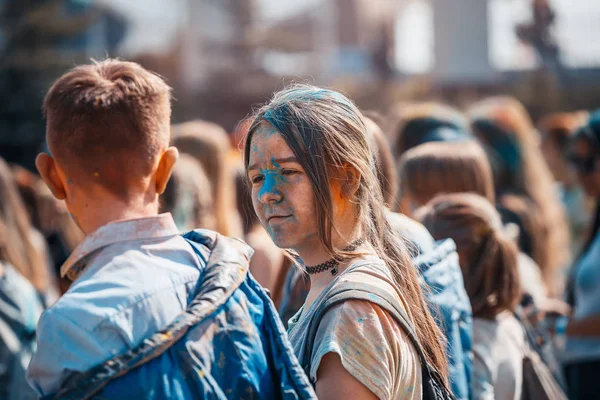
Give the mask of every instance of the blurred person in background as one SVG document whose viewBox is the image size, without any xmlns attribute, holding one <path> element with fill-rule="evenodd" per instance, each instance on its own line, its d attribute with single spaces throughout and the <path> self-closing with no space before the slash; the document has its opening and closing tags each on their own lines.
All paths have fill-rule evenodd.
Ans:
<svg viewBox="0 0 600 400">
<path fill-rule="evenodd" d="M 406 204 L 405 196 L 409 196 L 410 204 L 407 208 L 414 210 L 426 204 L 438 195 L 453 193 L 474 193 L 486 198 L 490 204 L 494 204 L 495 195 L 491 168 L 485 152 L 476 141 L 466 141 L 461 143 L 428 143 L 410 150 L 400 159 L 399 170 L 401 188 L 400 193 L 401 203 Z M 522 301 L 529 306 L 522 311 L 518 309 L 522 316 L 532 320 L 532 335 L 545 340 L 550 337 L 544 321 L 545 315 L 566 314 L 569 308 L 563 301 L 548 297 L 539 266 L 527 255 L 522 252 L 517 253 L 517 266 L 523 293 Z M 560 369 L 556 360 L 554 348 L 550 345 L 535 349 L 559 380 L 560 378 Z M 521 221 L 516 213 L 515 219 L 507 219 L 505 228 L 507 234 L 516 244 L 520 239 L 520 235 L 530 235 L 531 231 L 525 230 L 519 232 L 520 225 L 513 220 Z M 507 203 L 510 198 L 504 196 L 501 200 Z M 501 211 L 504 207 L 499 203 L 498 207 Z"/>
<path fill-rule="evenodd" d="M 377 116 L 371 113 L 367 113 L 373 118 L 364 118 L 371 146 L 377 178 L 382 189 L 385 203 L 388 207 L 386 215 L 388 221 L 398 238 L 404 241 L 412 256 L 414 265 L 427 285 L 424 291 L 431 312 L 447 340 L 445 349 L 449 364 L 450 381 L 455 399 L 470 399 L 472 315 L 467 293 L 466 293 L 454 243 L 450 240 L 436 241 L 422 224 L 400 213 L 391 211 L 391 207 L 398 201 L 398 185 L 397 171 L 390 144 L 376 121 Z"/>
<path fill-rule="evenodd" d="M 172 215 L 176 225 L 181 232 L 185 232 L 199 228 L 215 230 L 216 226 L 216 217 L 213 212 L 214 208 L 211 187 L 207 176 L 201 164 L 192 156 L 185 154 L 181 154 L 174 168 L 170 179 L 164 192 L 160 198 L 161 203 L 160 212 L 168 212 Z"/>
<path fill-rule="evenodd" d="M 544 243 L 539 239 L 544 237 L 544 226 L 543 219 L 539 210 L 528 197 L 512 194 L 507 194 L 498 199 L 496 207 L 504 223 L 507 227 L 507 234 L 511 235 L 519 247 L 519 270 L 522 284 L 526 293 L 530 295 L 537 306 L 542 306 L 543 302 L 548 312 L 549 302 L 559 307 L 563 307 L 562 314 L 567 315 L 568 309 L 565 304 L 555 299 L 549 299 L 540 269 L 533 260 L 541 258 L 540 252 L 545 252 Z M 529 268 L 521 268 L 523 263 L 530 266 Z"/>
<path fill-rule="evenodd" d="M 42 235 L 31 224 L 27 210 L 19 193 L 18 187 L 11 170 L 4 160 L 0 158 L 0 214 L 4 243 L 0 251 L 0 258 L 17 269 L 20 274 L 30 281 L 40 294 L 48 306 L 57 299 L 56 288 L 51 269 L 46 243 Z"/>
<path fill-rule="evenodd" d="M 525 344 L 525 334 L 519 322 L 513 314 L 521 296 L 517 259 L 518 248 L 513 241 L 504 234 L 502 221 L 494 206 L 485 197 L 472 193 L 455 193 L 436 197 L 418 212 L 420 219 L 436 239 L 452 238 L 456 244 L 467 292 L 471 302 L 474 317 L 473 328 L 473 354 L 472 399 L 485 399 L 520 400 L 523 381 L 523 371 L 522 367 Z"/>
<path fill-rule="evenodd" d="M 424 144 L 406 152 L 399 162 L 400 203 L 403 210 L 411 215 L 438 195 L 454 193 L 474 193 L 486 198 L 491 204 L 495 204 L 496 195 L 494 190 L 492 170 L 485 152 L 477 142 L 472 140 L 458 143 L 437 142 Z M 544 283 L 536 263 L 523 253 L 519 253 L 518 258 L 519 273 L 522 277 L 523 291 L 534 297 L 539 307 L 544 307 L 547 302 L 547 297 Z M 513 238 L 517 238 L 518 233 L 512 232 Z"/>
<path fill-rule="evenodd" d="M 0 157 L 0 399 L 32 399 L 38 397 L 25 380 L 25 372 L 35 348 L 36 336 L 36 325 L 40 316 L 44 309 L 47 298 L 44 294 L 50 292 L 52 284 L 47 255 L 43 253 L 43 246 L 38 246 L 34 243 L 41 235 L 32 228 L 26 209 L 20 197 L 16 184 L 9 166 Z"/>
<path fill-rule="evenodd" d="M 381 189 L 374 173 L 372 156 L 362 114 L 351 101 L 339 93 L 310 86 L 299 85 L 281 91 L 254 116 L 245 145 L 245 162 L 252 189 L 253 208 L 278 247 L 293 249 L 299 262 L 311 278 L 311 288 L 305 304 L 291 320 L 288 332 L 296 354 L 314 384 L 319 398 L 341 398 L 422 399 L 422 367 L 426 362 L 447 378 L 445 356 L 440 341 L 443 337 L 427 309 L 415 270 L 411 264 L 408 252 L 396 238 L 385 217 L 386 210 Z M 350 297 L 330 307 L 329 298 L 348 284 L 362 287 L 349 292 L 352 297 L 365 292 L 371 293 L 368 298 Z M 412 342 L 407 335 L 410 325 L 414 326 L 421 345 Z M 409 313 L 407 326 L 393 315 Z M 423 346 L 426 357 L 419 356 L 418 349 Z"/>
<path fill-rule="evenodd" d="M 424 143 L 441 141 L 446 142 L 463 140 L 472 136 L 469 131 L 468 122 L 465 116 L 459 111 L 449 106 L 431 102 L 399 105 L 393 112 L 390 117 L 392 121 L 390 135 L 394 154 L 397 160 L 407 151 Z"/>
<path fill-rule="evenodd" d="M 414 256 L 433 250 L 434 246 L 434 240 L 426 229 L 419 223 L 403 214 L 391 211 L 398 209 L 397 203 L 398 183 L 396 166 L 391 149 L 390 144 L 379 125 L 373 118 L 377 117 L 372 113 L 368 113 L 373 119 L 365 116 L 365 122 L 374 160 L 376 175 L 382 189 L 385 203 L 387 207 L 387 218 L 390 223 L 399 234 L 399 238 L 406 241 L 408 247 L 412 252 Z"/>
<path fill-rule="evenodd" d="M 568 164 L 568 147 L 569 140 L 575 130 L 587 121 L 587 112 L 573 112 L 571 113 L 557 113 L 544 116 L 538 123 L 538 129 L 541 135 L 541 149 L 546 162 L 556 181 L 561 200 L 567 214 L 570 231 L 571 247 L 572 254 L 578 254 L 584 244 L 593 208 L 592 202 L 587 198 L 583 189 L 578 183 L 576 174 Z"/>
<path fill-rule="evenodd" d="M 568 226 L 560 200 L 554 186 L 552 176 L 544 160 L 539 147 L 539 137 L 524 106 L 515 99 L 508 97 L 494 97 L 482 101 L 473 105 L 470 110 L 471 124 L 473 132 L 483 145 L 491 164 L 494 177 L 494 184 L 498 201 L 506 194 L 516 194 L 528 197 L 539 210 L 543 224 L 543 236 L 538 239 L 544 252 L 540 253 L 535 261 L 541 269 L 547 292 L 552 297 L 560 296 L 564 287 L 564 271 L 570 261 L 570 247 Z"/>
<path fill-rule="evenodd" d="M 22 198 L 27 209 L 30 220 L 34 228 L 38 230 L 45 238 L 50 256 L 50 262 L 54 268 L 54 276 L 58 282 L 59 293 L 63 294 L 67 291 L 70 284 L 70 280 L 60 277 L 59 269 L 71 253 L 84 238 L 84 234 L 74 221 L 64 203 L 57 200 L 39 176 L 19 166 L 13 166 L 13 173 Z"/>
<path fill-rule="evenodd" d="M 437 195 L 442 193 L 471 192 L 477 193 L 494 203 L 495 199 L 491 168 L 485 153 L 479 144 L 472 140 L 462 140 L 458 142 L 437 142 L 427 143 L 416 147 L 404 153 L 398 163 L 399 201 L 402 212 L 410 216 L 414 214 L 414 211 L 424 205 Z"/>
<path fill-rule="evenodd" d="M 363 112 L 367 130 L 369 134 L 372 151 L 376 168 L 376 175 L 381 187 L 387 208 L 392 209 L 396 209 L 397 193 L 398 189 L 396 179 L 396 173 L 395 162 L 389 141 L 386 137 L 381 127 L 384 123 L 383 117 L 379 114 L 373 111 Z"/>
<path fill-rule="evenodd" d="M 248 178 L 243 168 L 239 168 L 236 177 L 237 207 L 243 223 L 245 240 L 254 251 L 250 264 L 250 272 L 263 287 L 269 290 L 272 299 L 275 305 L 279 308 L 281 302 L 285 280 L 291 265 L 291 261 L 285 256 L 285 252 L 275 245 L 253 210 L 251 194 L 249 189 Z M 301 297 L 300 304 L 294 313 L 297 311 L 304 301 L 304 297 Z"/>
<path fill-rule="evenodd" d="M 236 208 L 235 175 L 235 169 L 236 165 L 232 165 L 230 157 L 230 140 L 225 130 L 217 124 L 199 120 L 174 125 L 172 129 L 172 144 L 182 152 L 190 155 L 200 162 L 210 182 L 214 206 L 213 213 L 216 218 L 215 230 L 223 235 L 239 237 L 243 235 L 240 217 Z"/>
<path fill-rule="evenodd" d="M 574 312 L 566 328 L 567 337 L 564 354 L 565 370 L 569 392 L 569 398 L 574 400 L 585 399 L 597 399 L 600 392 L 600 325 L 600 110 L 590 114 L 586 124 L 576 131 L 571 141 L 569 161 L 577 172 L 579 181 L 588 196 L 596 200 L 596 209 L 587 241 L 572 269 L 571 280 L 572 300 Z"/>
</svg>

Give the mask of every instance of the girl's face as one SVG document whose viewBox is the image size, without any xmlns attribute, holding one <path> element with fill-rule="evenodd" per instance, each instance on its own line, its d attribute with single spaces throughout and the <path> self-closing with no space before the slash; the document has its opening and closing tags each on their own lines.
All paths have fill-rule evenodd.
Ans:
<svg viewBox="0 0 600 400">
<path fill-rule="evenodd" d="M 569 159 L 571 165 L 576 171 L 580 183 L 588 195 L 595 198 L 600 198 L 600 161 L 596 150 L 586 139 L 580 139 L 575 141 L 571 149 Z"/>
<path fill-rule="evenodd" d="M 254 209 L 261 223 L 265 228 L 276 245 L 281 248 L 287 248 L 300 251 L 312 248 L 319 248 L 318 225 L 315 213 L 315 199 L 312 185 L 304 170 L 279 132 L 269 122 L 263 122 L 254 133 L 250 143 L 249 159 L 247 172 L 252 186 L 252 200 Z"/>
</svg>

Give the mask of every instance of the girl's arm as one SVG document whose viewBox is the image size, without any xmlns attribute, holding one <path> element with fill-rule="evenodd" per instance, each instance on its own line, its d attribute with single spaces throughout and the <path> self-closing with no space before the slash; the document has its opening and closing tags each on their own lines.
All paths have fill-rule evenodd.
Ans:
<svg viewBox="0 0 600 400">
<path fill-rule="evenodd" d="M 323 400 L 336 399 L 378 400 L 377 396 L 350 374 L 343 366 L 340 358 L 338 354 L 331 352 L 323 356 L 317 371 L 316 392 L 318 399 Z"/>
</svg>

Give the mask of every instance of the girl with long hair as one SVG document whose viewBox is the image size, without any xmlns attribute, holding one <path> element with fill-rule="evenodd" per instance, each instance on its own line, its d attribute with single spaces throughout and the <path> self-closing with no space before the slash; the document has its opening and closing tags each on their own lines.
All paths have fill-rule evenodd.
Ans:
<svg viewBox="0 0 600 400">
<path fill-rule="evenodd" d="M 523 329 L 513 314 L 521 296 L 519 278 L 517 267 L 517 248 L 514 242 L 504 234 L 502 221 L 494 206 L 486 199 L 474 193 L 455 193 L 437 197 L 418 213 L 422 222 L 436 239 L 452 238 L 456 244 L 466 289 L 470 299 L 474 318 L 473 327 L 473 354 L 472 399 L 512 399 L 517 400 L 521 398 L 523 350 L 525 346 L 525 338 Z"/>
<path fill-rule="evenodd" d="M 395 236 L 386 219 L 386 208 L 375 172 L 363 115 L 354 104 L 338 92 L 299 84 L 274 95 L 270 102 L 255 114 L 247 136 L 245 148 L 245 164 L 251 186 L 254 209 L 273 240 L 279 247 L 289 249 L 297 257 L 298 263 L 310 276 L 311 288 L 304 306 L 290 321 L 289 337 L 298 358 L 307 361 L 304 365 L 315 385 L 318 397 L 324 399 L 342 398 L 365 399 L 418 399 L 422 397 L 422 364 L 417 349 L 390 309 L 382 306 L 377 295 L 364 299 L 343 301 L 328 309 L 315 327 L 312 323 L 314 317 L 330 301 L 329 294 L 336 293 L 336 288 L 349 284 L 366 288 L 373 287 L 390 299 L 390 307 L 406 313 L 425 353 L 425 362 L 434 367 L 442 377 L 447 377 L 447 367 L 440 332 L 427 308 L 415 269 L 412 265 L 407 250 Z"/>
<path fill-rule="evenodd" d="M 515 99 L 508 97 L 494 97 L 473 105 L 470 111 L 472 129 L 475 135 L 481 142 L 489 157 L 494 177 L 494 183 L 497 197 L 501 198 L 504 194 L 517 194 L 529 198 L 538 209 L 542 217 L 543 229 L 543 236 L 536 239 L 544 250 L 534 261 L 539 265 L 548 293 L 552 296 L 558 295 L 563 288 L 561 273 L 570 261 L 569 232 L 563 209 L 553 183 L 552 176 L 544 160 L 539 147 L 539 137 L 524 106 Z"/>
<path fill-rule="evenodd" d="M 49 254 L 50 258 L 49 263 L 53 269 L 52 280 L 56 279 L 58 286 L 58 293 L 52 284 L 51 291 L 46 293 L 46 304 L 52 304 L 62 294 L 68 290 L 71 282 L 67 279 L 60 276 L 60 268 L 80 242 L 84 239 L 85 235 L 76 224 L 65 205 L 54 197 L 48 187 L 39 176 L 17 165 L 12 166 L 13 175 L 30 220 L 31 224 L 34 229 L 34 246 L 40 254 Z"/>
<path fill-rule="evenodd" d="M 56 290 L 52 286 L 50 275 L 48 256 L 43 251 L 44 247 L 36 245 L 35 240 L 43 240 L 40 233 L 34 230 L 30 223 L 26 208 L 21 199 L 10 168 L 0 157 L 0 328 L 0 398 L 6 399 L 16 396 L 25 399 L 36 399 L 36 394 L 25 382 L 25 372 L 35 348 L 36 326 L 44 308 L 43 299 L 47 302 L 52 300 L 47 294 Z"/>
<path fill-rule="evenodd" d="M 399 176 L 400 194 L 399 201 L 402 211 L 410 216 L 438 195 L 456 193 L 474 193 L 486 198 L 491 205 L 496 203 L 492 171 L 491 167 L 485 152 L 477 142 L 472 140 L 458 143 L 437 142 L 424 144 L 406 152 L 399 162 Z M 555 309 L 557 305 L 547 299 L 547 292 L 538 266 L 527 254 L 520 252 L 518 256 L 518 268 L 522 278 L 523 291 L 533 297 L 538 307 Z M 516 240 L 522 235 L 523 240 L 530 231 L 515 232 L 512 228 L 512 234 Z M 511 224 L 514 229 L 520 224 Z M 502 202 L 497 205 L 503 207 Z M 535 248 L 540 248 L 537 243 Z"/>
<path fill-rule="evenodd" d="M 36 240 L 44 241 L 40 234 L 32 226 L 25 206 L 21 198 L 11 170 L 4 160 L 0 158 L 0 262 L 5 262 L 11 265 L 23 276 L 32 283 L 35 288 L 42 294 L 51 289 L 52 282 L 50 275 L 49 258 L 44 246 L 36 246 Z"/>
</svg>

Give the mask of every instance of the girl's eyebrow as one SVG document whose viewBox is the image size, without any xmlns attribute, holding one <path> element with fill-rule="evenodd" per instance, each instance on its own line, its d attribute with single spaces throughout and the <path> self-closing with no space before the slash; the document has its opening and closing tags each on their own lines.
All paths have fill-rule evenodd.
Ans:
<svg viewBox="0 0 600 400">
<path fill-rule="evenodd" d="M 294 162 L 298 162 L 296 157 L 294 156 L 289 156 L 291 157 L 272 159 L 271 162 L 279 164 L 284 163 Z M 256 163 L 249 166 L 248 165 L 247 171 L 255 170 L 259 169 L 258 167 L 258 163 Z"/>
</svg>

